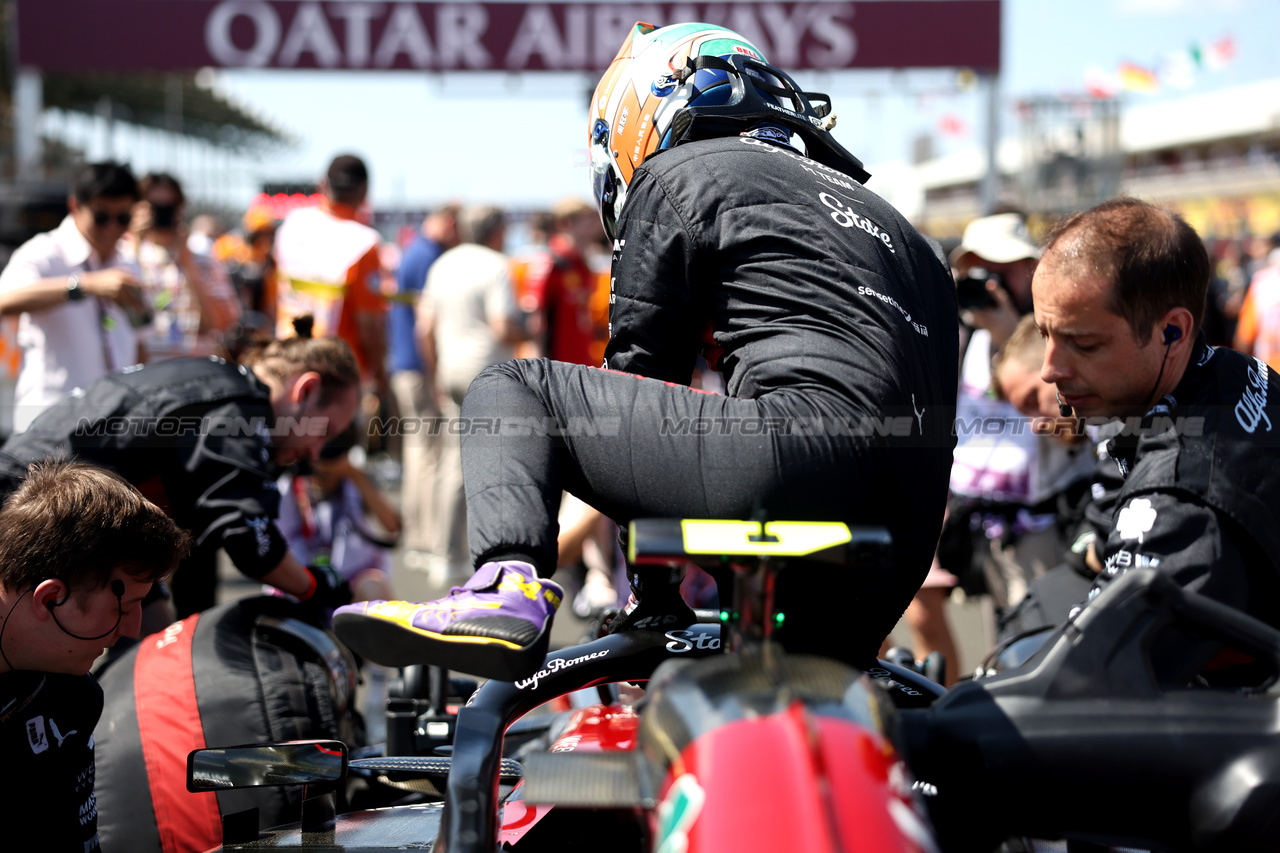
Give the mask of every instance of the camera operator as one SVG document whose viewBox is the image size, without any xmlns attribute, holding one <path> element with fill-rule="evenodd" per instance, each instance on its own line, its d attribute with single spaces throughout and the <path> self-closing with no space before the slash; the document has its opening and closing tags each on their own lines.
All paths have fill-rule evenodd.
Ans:
<svg viewBox="0 0 1280 853">
<path fill-rule="evenodd" d="M 963 281 L 974 272 L 973 281 L 982 283 L 986 298 L 960 299 L 961 321 L 975 332 L 969 343 L 969 349 L 985 338 L 988 350 L 986 363 L 1014 332 L 1020 318 L 1032 311 L 1032 278 L 1040 252 L 1029 237 L 1025 220 L 1020 213 L 1006 212 L 977 219 L 967 225 L 960 245 L 952 251 L 949 260 L 958 281 Z M 959 289 L 962 297 L 966 288 L 962 285 Z"/>
<path fill-rule="evenodd" d="M 1047 342 L 1041 377 L 1056 386 L 1063 412 L 1101 421 L 1124 419 L 1125 427 L 1106 447 L 1125 479 L 1114 504 L 1110 529 L 1099 554 L 1104 566 L 1092 595 L 1111 579 L 1134 567 L 1154 567 L 1186 587 L 1280 627 L 1280 432 L 1273 429 L 1280 417 L 1280 385 L 1263 361 L 1230 350 L 1206 346 L 1201 327 L 1210 270 L 1206 249 L 1198 236 L 1181 217 L 1136 199 L 1119 198 L 1069 218 L 1054 231 L 1033 280 L 1036 324 Z M 1172 629 L 1163 634 L 1152 658 L 1162 682 L 1180 684 L 1223 663 L 1214 643 Z M 1252 678 L 1238 668 L 1233 678 Z"/>
<path fill-rule="evenodd" d="M 0 820 L 8 827 L 23 827 L 38 817 L 39 850 L 90 853 L 98 850 L 93 732 L 103 707 L 103 692 L 88 670 L 104 648 L 139 633 L 143 601 L 155 582 L 170 574 L 187 551 L 189 538 L 163 512 L 117 475 L 83 463 L 52 461 L 32 465 L 25 481 L 0 511 L 0 749 L 5 757 L 4 783 L 0 787 Z"/>
<path fill-rule="evenodd" d="M 1052 525 L 1052 514 L 1027 512 L 1050 495 L 1041 486 L 1039 455 L 1042 446 L 1029 423 L 1010 403 L 992 396 L 992 361 L 1017 328 L 1020 318 L 1032 313 L 1031 283 L 1039 251 L 1029 238 L 1023 217 L 1016 213 L 1001 213 L 972 221 L 950 259 L 956 278 L 960 318 L 970 331 L 962 356 L 956 423 L 957 443 L 951 475 L 948 527 L 939 556 L 942 567 L 958 575 L 967 593 L 988 591 L 999 611 L 1016 606 L 1028 584 L 1058 562 L 1057 537 L 1046 533 Z"/>
</svg>

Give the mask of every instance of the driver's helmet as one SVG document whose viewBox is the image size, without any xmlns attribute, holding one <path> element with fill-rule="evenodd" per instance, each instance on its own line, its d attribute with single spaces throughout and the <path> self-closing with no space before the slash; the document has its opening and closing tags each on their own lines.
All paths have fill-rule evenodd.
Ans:
<svg viewBox="0 0 1280 853">
<path fill-rule="evenodd" d="M 589 139 L 594 193 L 606 232 L 613 238 L 616 219 L 621 210 L 632 175 L 648 155 L 673 145 L 671 126 L 674 115 L 689 105 L 724 105 L 733 91 L 726 70 L 706 67 L 682 79 L 688 59 L 703 56 L 729 57 L 737 54 L 765 63 L 764 54 L 744 37 L 726 28 L 704 23 L 687 23 L 658 28 L 638 21 L 594 91 L 589 116 Z"/>
<path fill-rule="evenodd" d="M 685 23 L 660 28 L 637 22 L 595 90 L 589 114 L 589 139 L 594 192 L 605 231 L 612 238 L 634 172 L 648 156 L 686 142 L 749 133 L 783 143 L 798 135 L 808 157 L 864 183 L 869 177 L 860 161 L 836 142 L 829 132 L 835 121 L 827 95 L 803 92 L 787 74 L 770 65 L 757 47 L 736 32 L 706 23 Z"/>
</svg>

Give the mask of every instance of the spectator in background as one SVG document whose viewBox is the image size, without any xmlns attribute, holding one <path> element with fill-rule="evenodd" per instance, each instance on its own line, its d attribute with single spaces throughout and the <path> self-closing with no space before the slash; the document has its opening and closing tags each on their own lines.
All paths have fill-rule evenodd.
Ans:
<svg viewBox="0 0 1280 853">
<path fill-rule="evenodd" d="M 546 251 L 538 254 L 528 265 L 521 297 L 521 310 L 541 317 L 540 354 L 557 361 L 596 366 L 599 361 L 592 349 L 600 336 L 591 313 L 591 300 L 598 277 L 586 261 L 586 254 L 594 244 L 598 244 L 603 233 L 598 215 L 592 206 L 577 198 L 565 198 L 553 207 L 554 232 L 549 238 Z"/>
<path fill-rule="evenodd" d="M 140 334 L 150 360 L 183 356 L 205 356 L 219 351 L 223 336 L 240 319 L 240 307 L 223 266 L 207 253 L 201 254 L 190 250 L 185 220 L 185 197 L 178 181 L 166 173 L 148 173 L 138 183 L 141 199 L 134 208 L 132 231 L 121 244 L 121 255 L 140 268 L 144 296 L 153 315 L 152 324 Z"/>
<path fill-rule="evenodd" d="M 416 329 L 416 310 L 430 269 L 440 255 L 458 244 L 458 205 L 449 204 L 427 215 L 413 241 L 404 252 L 397 274 L 397 290 L 390 307 L 388 328 L 390 383 L 401 417 L 402 459 L 403 468 L 401 503 L 405 524 L 404 546 L 407 565 L 423 569 L 424 552 L 445 553 L 432 526 L 441 447 L 441 434 L 433 427 L 440 415 L 435 392 L 428 384 L 429 366 L 424 366 Z"/>
<path fill-rule="evenodd" d="M 222 236 L 214 244 L 214 257 L 226 265 L 233 286 L 241 303 L 245 324 L 267 329 L 274 337 L 276 312 L 277 276 L 274 256 L 272 251 L 278 222 L 266 206 L 253 206 L 243 214 L 240 234 L 229 233 Z"/>
<path fill-rule="evenodd" d="M 350 451 L 356 444 L 354 431 L 348 429 L 323 447 L 306 475 L 283 474 L 278 481 L 281 500 L 277 523 L 289 546 L 289 550 L 299 562 L 309 566 L 329 565 L 349 582 L 355 600 L 391 599 L 391 548 L 396 545 L 402 528 L 401 517 L 365 471 L 351 462 Z M 371 514 L 383 531 L 378 531 L 365 519 Z"/>
<path fill-rule="evenodd" d="M 1241 242 L 1243 253 L 1242 265 L 1246 282 L 1250 282 L 1261 270 L 1271 265 L 1271 252 L 1277 247 L 1273 237 L 1257 235 L 1247 235 Z"/>
<path fill-rule="evenodd" d="M 961 319 L 971 331 L 963 352 L 957 407 L 957 443 L 951 477 L 951 498 L 948 524 L 971 528 L 978 540 L 969 566 L 954 554 L 941 553 L 941 567 L 959 575 L 970 592 L 983 586 L 974 576 L 978 565 L 998 608 L 1013 605 L 1023 585 L 1009 586 L 1009 579 L 1031 573 L 1044 556 L 1034 552 L 1030 538 L 1018 545 L 1024 534 L 1037 532 L 1050 521 L 1028 515 L 1026 509 L 1039 500 L 1032 487 L 1040 443 L 1024 417 L 1007 402 L 995 398 L 992 393 L 992 359 L 1014 332 L 1021 318 L 1032 311 L 1031 282 L 1039 252 L 1028 236 L 1025 221 L 1018 213 L 1002 213 L 975 220 L 965 230 L 961 244 L 950 254 L 951 265 L 963 289 L 965 279 L 985 278 L 986 305 L 980 306 L 961 299 Z"/>
<path fill-rule="evenodd" d="M 1214 243 L 1212 255 L 1213 271 L 1208 290 L 1203 328 L 1208 344 L 1212 346 L 1231 346 L 1248 283 L 1242 263 L 1243 255 L 1240 241 L 1232 239 L 1219 239 Z"/>
<path fill-rule="evenodd" d="M 441 255 L 430 269 L 418 308 L 416 327 L 425 366 L 432 371 L 429 379 L 445 424 L 439 429 L 440 461 L 432 503 L 434 514 L 430 528 L 435 541 L 430 556 L 430 573 L 434 581 L 469 576 L 470 567 L 459 440 L 458 431 L 448 428 L 448 423 L 459 417 L 461 403 L 473 378 L 485 367 L 512 359 L 513 345 L 525 337 L 509 276 L 509 261 L 501 252 L 505 238 L 505 215 L 494 206 L 466 207 L 458 216 L 458 232 L 462 243 Z"/>
<path fill-rule="evenodd" d="M 277 337 L 284 338 L 292 333 L 294 319 L 308 314 L 315 317 L 314 336 L 319 337 L 335 336 L 345 340 L 354 351 L 364 379 L 372 382 L 379 397 L 387 394 L 385 301 L 379 291 L 381 237 L 377 231 L 357 220 L 368 194 L 368 171 L 364 161 L 353 155 L 340 155 L 332 161 L 320 186 L 326 202 L 320 206 L 296 209 L 285 218 L 276 233 L 274 251 L 278 272 L 276 315 Z"/>
<path fill-rule="evenodd" d="M 1038 444 L 1030 474 L 1028 506 L 1014 516 L 1013 530 L 1023 526 L 1020 537 L 1013 540 L 1015 549 L 1026 551 L 1026 558 L 1013 563 L 998 563 L 1006 572 L 997 580 L 1005 588 L 1007 599 L 1014 604 L 1021 600 L 1030 584 L 1063 561 L 1072 543 L 1067 539 L 1069 531 L 1064 523 L 1084 495 L 1098 465 L 1094 446 L 1075 418 L 1061 416 L 1054 387 L 1040 377 L 1046 347 L 1031 315 L 1022 320 L 993 362 L 993 388 L 998 399 L 1011 403 L 1023 417 L 1029 418 Z"/>
<path fill-rule="evenodd" d="M 217 241 L 226 233 L 226 229 L 218 218 L 211 214 L 202 214 L 193 218 L 187 243 L 189 249 L 196 254 L 210 257 L 214 257 L 214 247 Z"/>
<path fill-rule="evenodd" d="M 1271 251 L 1268 256 L 1268 263 L 1258 269 L 1251 280 L 1240 310 L 1233 343 L 1235 349 L 1255 356 L 1268 364 L 1271 369 L 1280 371 L 1280 231 L 1270 238 Z"/>
<path fill-rule="evenodd" d="M 75 175 L 66 217 L 56 230 L 38 235 L 16 249 L 0 276 L 0 315 L 20 315 L 18 342 L 24 353 L 15 394 L 14 432 L 24 432 L 37 415 L 78 388 L 108 373 L 140 361 L 136 326 L 144 323 L 146 308 L 136 266 L 122 258 L 117 249 L 132 220 L 132 209 L 138 198 L 138 185 L 128 165 L 105 162 L 83 165 Z"/>
<path fill-rule="evenodd" d="M 535 310 L 537 301 L 529 295 L 529 272 L 536 264 L 540 266 L 542 258 L 547 251 L 548 242 L 554 230 L 554 216 L 549 210 L 529 212 L 524 219 L 524 239 L 510 256 L 510 274 L 517 303 L 521 307 L 526 328 L 531 338 L 516 345 L 515 352 L 517 358 L 531 358 L 540 357 L 542 349 L 536 338 L 540 339 L 543 329 L 541 316 L 528 312 Z"/>
</svg>

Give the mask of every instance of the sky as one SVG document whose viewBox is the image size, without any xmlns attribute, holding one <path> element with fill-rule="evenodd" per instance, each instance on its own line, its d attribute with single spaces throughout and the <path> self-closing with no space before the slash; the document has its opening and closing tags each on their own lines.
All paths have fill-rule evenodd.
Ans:
<svg viewBox="0 0 1280 853">
<path fill-rule="evenodd" d="M 452 199 L 499 204 L 514 209 L 538 208 L 566 195 L 590 195 L 585 146 L 588 98 L 595 81 L 579 74 L 541 73 L 528 75 L 397 72 L 219 71 L 214 76 L 217 89 L 288 132 L 296 142 L 248 159 L 219 157 L 146 136 L 124 144 L 138 168 L 170 168 L 216 190 L 222 203 L 245 205 L 261 180 L 314 180 L 336 153 L 357 152 L 370 163 L 373 205 L 380 208 L 422 207 Z M 1236 44 L 1236 60 L 1222 70 L 1202 72 L 1189 90 L 1125 95 L 1126 103 L 1137 105 L 1280 76 L 1280 55 L 1273 44 L 1280 29 L 1280 1 L 1271 0 L 1003 0 L 1002 69 L 999 88 L 1002 134 L 1017 133 L 1017 123 L 1009 106 L 1021 95 L 1082 92 L 1087 66 L 1113 70 L 1122 60 L 1151 67 L 1166 53 L 1232 36 Z M 933 134 L 935 154 L 983 144 L 985 105 L 982 90 L 960 90 L 954 70 L 923 70 L 903 72 L 861 71 L 796 74 L 799 84 L 830 93 L 840 121 L 834 136 L 869 165 L 908 160 L 917 137 Z M 101 135 L 80 129 L 92 155 L 103 152 Z M 951 134 L 937 132 L 946 123 Z"/>
</svg>

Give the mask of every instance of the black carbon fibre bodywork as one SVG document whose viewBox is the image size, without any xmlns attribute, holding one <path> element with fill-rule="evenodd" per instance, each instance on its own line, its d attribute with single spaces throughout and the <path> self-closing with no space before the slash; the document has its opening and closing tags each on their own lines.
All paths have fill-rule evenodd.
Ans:
<svg viewBox="0 0 1280 853">
<path fill-rule="evenodd" d="M 1150 657 L 1161 631 L 1174 624 L 1244 652 L 1280 671 L 1280 633 L 1243 613 L 1182 588 L 1153 569 L 1141 569 L 1123 575 L 1024 664 L 989 678 L 959 685 L 928 709 L 900 713 L 907 758 L 917 777 L 938 789 L 929 805 L 945 851 L 986 851 L 1012 835 L 1171 851 L 1272 851 L 1280 849 L 1280 685 L 1275 678 L 1253 689 L 1161 685 Z"/>
</svg>

